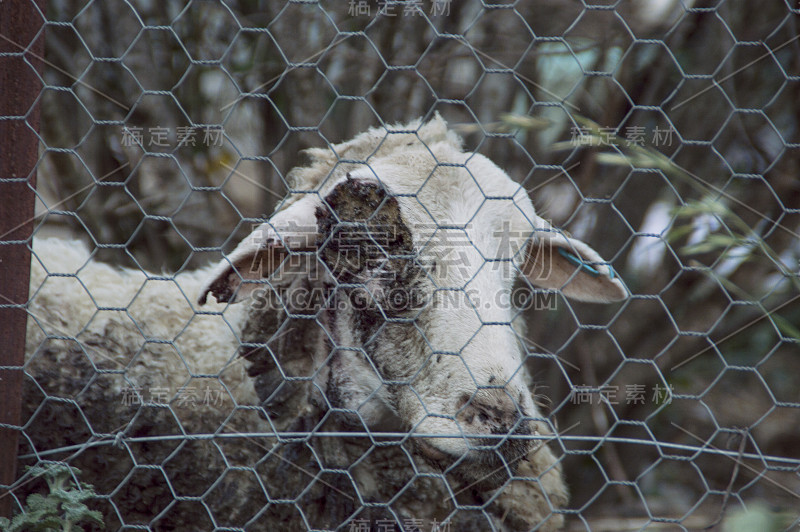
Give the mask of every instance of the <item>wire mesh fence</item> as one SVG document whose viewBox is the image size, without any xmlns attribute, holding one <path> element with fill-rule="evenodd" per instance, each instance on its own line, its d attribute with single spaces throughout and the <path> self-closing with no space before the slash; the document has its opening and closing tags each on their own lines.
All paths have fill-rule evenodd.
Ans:
<svg viewBox="0 0 800 532">
<path fill-rule="evenodd" d="M 782 530 L 800 526 L 800 455 L 798 449 L 800 342 L 800 215 L 800 42 L 798 6 L 788 2 L 684 0 L 499 2 L 399 1 L 80 2 L 50 1 L 42 15 L 46 40 L 41 92 L 37 198 L 22 405 L 17 481 L 1 496 L 13 499 L 14 513 L 41 519 L 33 494 L 85 495 L 82 527 L 115 530 L 498 530 L 747 529 Z M 380 333 L 402 328 L 405 341 L 462 364 L 477 387 L 450 414 L 437 405 L 456 393 L 442 382 L 423 392 L 421 380 L 393 375 L 368 347 L 353 348 L 317 304 L 287 304 L 284 289 L 261 291 L 246 304 L 196 303 L 212 271 L 195 269 L 235 256 L 234 248 L 276 212 L 285 212 L 341 174 L 367 168 L 381 179 L 378 154 L 400 134 L 439 154 L 420 128 L 439 114 L 463 140 L 466 152 L 480 154 L 499 165 L 533 201 L 539 215 L 594 248 L 606 261 L 590 264 L 566 252 L 578 272 L 623 278 L 630 296 L 602 307 L 517 282 L 516 312 L 501 320 L 480 313 L 464 345 L 441 347 L 417 315 L 381 315 Z M 530 376 L 530 398 L 511 398 L 522 419 L 481 438 L 482 459 L 440 464 L 447 440 L 467 442 L 465 414 L 502 417 L 473 403 L 489 387 L 467 359 L 484 331 L 504 325 L 514 329 L 522 354 L 500 388 Z M 433 170 L 412 193 L 377 193 L 373 210 L 388 218 L 415 205 L 430 213 L 430 234 L 464 233 L 450 245 L 456 259 L 482 249 L 465 228 L 492 204 L 513 198 L 486 188 L 472 158 L 433 165 L 465 170 L 481 195 L 478 209 L 459 221 L 438 219 L 422 188 L 435 181 Z M 369 386 L 356 365 L 336 369 L 337 351 L 362 357 L 381 381 L 360 406 L 387 392 L 396 413 L 415 400 L 429 418 L 462 423 L 459 430 L 429 430 L 423 421 L 374 419 L 329 387 L 329 373 Z M 310 189 L 292 168 L 310 168 L 325 157 L 303 149 L 335 147 L 373 126 L 403 125 L 420 116 L 423 121 L 360 152 L 337 153 L 326 175 Z M 325 191 L 314 194 L 333 214 L 328 240 L 284 259 L 293 289 L 308 281 L 290 268 L 318 257 L 336 275 L 342 274 L 324 258 L 350 222 Z M 416 248 L 393 233 L 391 250 L 362 216 L 367 243 L 392 265 L 422 267 L 419 226 L 409 224 Z M 492 261 L 486 262 L 450 292 L 467 294 Z M 1 36 L 15 54 L 31 58 L 30 46 Z M 339 277 L 336 286 L 372 286 L 373 279 Z M 504 360 L 503 344 L 486 343 L 493 359 Z M 63 505 L 54 511 L 62 519 L 74 519 Z"/>
</svg>

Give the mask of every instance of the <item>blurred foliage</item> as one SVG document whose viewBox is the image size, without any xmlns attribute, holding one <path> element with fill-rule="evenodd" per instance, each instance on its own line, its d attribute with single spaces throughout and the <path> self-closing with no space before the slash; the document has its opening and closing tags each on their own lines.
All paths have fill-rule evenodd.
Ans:
<svg viewBox="0 0 800 532">
<path fill-rule="evenodd" d="M 733 512 L 723 521 L 722 526 L 723 532 L 748 532 L 757 530 L 761 532 L 776 532 L 786 530 L 791 526 L 794 516 L 787 512 L 777 512 L 773 511 L 764 503 L 758 502 L 753 504 L 746 510 L 740 510 Z"/>
</svg>

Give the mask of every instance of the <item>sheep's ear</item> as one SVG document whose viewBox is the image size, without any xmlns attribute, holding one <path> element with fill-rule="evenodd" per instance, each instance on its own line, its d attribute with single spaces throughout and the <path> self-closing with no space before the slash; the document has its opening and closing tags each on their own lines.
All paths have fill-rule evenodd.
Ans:
<svg viewBox="0 0 800 532">
<path fill-rule="evenodd" d="M 537 231 L 528 243 L 525 259 L 522 270 L 531 283 L 542 288 L 557 290 L 561 290 L 565 296 L 582 301 L 603 303 L 621 300 L 628 297 L 628 291 L 608 263 L 603 260 L 598 253 L 582 241 L 565 236 L 556 230 L 551 229 L 546 231 Z"/>
<path fill-rule="evenodd" d="M 198 304 L 205 304 L 209 293 L 213 294 L 217 301 L 236 303 L 250 296 L 253 291 L 265 286 L 264 279 L 268 279 L 273 285 L 289 278 L 295 272 L 305 264 L 307 253 L 316 251 L 316 225 L 315 210 L 318 204 L 317 198 L 309 196 L 272 215 L 268 222 L 262 224 L 240 243 L 233 252 L 221 261 L 211 272 L 208 280 L 200 292 Z"/>
</svg>

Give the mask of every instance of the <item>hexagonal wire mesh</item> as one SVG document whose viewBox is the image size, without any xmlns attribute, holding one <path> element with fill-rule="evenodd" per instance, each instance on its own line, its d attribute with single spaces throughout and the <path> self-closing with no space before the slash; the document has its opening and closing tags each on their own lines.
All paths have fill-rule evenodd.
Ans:
<svg viewBox="0 0 800 532">
<path fill-rule="evenodd" d="M 29 494 L 47 490 L 24 466 L 57 462 L 77 466 L 98 495 L 89 501 L 110 530 L 479 529 L 511 530 L 556 527 L 562 518 L 570 529 L 700 528 L 724 521 L 730 530 L 745 530 L 745 516 L 776 530 L 800 524 L 800 457 L 797 453 L 800 397 L 791 375 L 799 373 L 798 218 L 800 41 L 797 6 L 787 2 L 704 1 L 574 2 L 293 2 L 62 1 L 47 4 L 46 45 L 35 242 L 54 234 L 63 239 L 34 250 L 18 479 L 10 493 L 19 512 Z M 524 370 L 530 372 L 542 413 L 540 434 L 501 434 L 500 440 L 548 441 L 519 466 L 498 450 L 502 470 L 517 478 L 495 492 L 428 465 L 407 433 L 351 418 L 314 380 L 331 363 L 330 349 L 314 343 L 324 317 L 316 312 L 280 313 L 281 306 L 197 306 L 201 274 L 186 273 L 227 253 L 291 191 L 287 170 L 302 163 L 301 148 L 331 146 L 373 126 L 433 117 L 437 111 L 464 140 L 467 150 L 489 156 L 531 195 L 540 214 L 595 247 L 625 280 L 632 296 L 615 305 L 597 306 L 554 297 L 525 309 Z M 559 467 L 570 490 L 569 502 L 560 499 Z"/>
</svg>

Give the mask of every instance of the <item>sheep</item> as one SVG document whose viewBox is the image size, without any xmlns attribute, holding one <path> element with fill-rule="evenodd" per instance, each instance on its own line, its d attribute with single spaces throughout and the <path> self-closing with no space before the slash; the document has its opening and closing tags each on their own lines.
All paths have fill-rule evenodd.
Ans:
<svg viewBox="0 0 800 532">
<path fill-rule="evenodd" d="M 34 242 L 27 348 L 24 433 L 31 456 L 43 459 L 42 451 L 93 441 L 109 445 L 79 448 L 71 458 L 104 496 L 106 518 L 121 524 L 145 524 L 158 529 L 197 529 L 203 519 L 215 526 L 333 528 L 388 519 L 407 530 L 447 520 L 459 529 L 550 530 L 561 527 L 567 495 L 559 461 L 541 440 L 552 432 L 533 401 L 518 339 L 523 332 L 515 310 L 490 298 L 509 293 L 517 276 L 584 301 L 612 301 L 626 297 L 624 285 L 591 247 L 554 229 L 536 214 L 524 190 L 484 156 L 462 151 L 460 140 L 438 115 L 429 121 L 369 130 L 348 142 L 306 152 L 312 162 L 287 175 L 292 192 L 273 214 L 215 267 L 169 277 L 94 262 L 88 249 L 77 241 L 42 239 Z M 136 436 L 224 433 L 219 439 L 135 441 Z M 180 402 L 189 390 L 210 390 L 215 401 Z M 374 431 L 407 434 L 399 439 L 360 436 Z M 321 437 L 325 431 L 352 432 L 352 437 Z M 241 437 L 240 433 L 276 434 L 267 438 Z"/>
<path fill-rule="evenodd" d="M 427 463 L 410 460 L 403 443 L 373 447 L 368 438 L 287 439 L 280 443 L 274 438 L 190 441 L 180 447 L 175 441 L 128 441 L 180 434 L 294 433 L 314 430 L 328 410 L 315 402 L 310 347 L 304 339 L 319 333 L 315 320 L 279 316 L 283 308 L 275 297 L 259 308 L 213 304 L 202 313 L 192 308 L 187 297 L 199 293 L 207 270 L 167 278 L 96 262 L 82 241 L 50 238 L 35 241 L 27 338 L 23 411 L 23 453 L 35 456 L 20 460 L 20 469 L 38 459 L 64 459 L 82 469 L 82 481 L 93 484 L 106 500 L 99 504 L 109 529 L 126 525 L 149 525 L 155 530 L 195 530 L 223 526 L 240 526 L 252 530 L 274 530 L 277 522 L 289 529 L 347 528 L 350 524 L 394 519 L 402 529 L 414 530 L 408 522 L 429 530 L 431 523 L 448 519 L 456 529 L 524 530 L 540 524 L 546 507 L 544 530 L 559 528 L 562 517 L 549 511 L 567 502 L 556 459 L 546 446 L 520 463 L 516 479 L 500 490 L 481 493 L 449 487 Z M 27 482 L 15 493 L 20 500 L 41 487 Z M 338 431 L 345 425 L 330 419 L 324 430 Z M 184 391 L 194 389 L 195 402 L 183 403 Z M 267 501 L 260 483 L 277 503 L 260 510 Z M 485 507 L 485 511 L 458 510 L 455 503 L 464 506 Z M 360 507 L 358 500 L 387 507 Z M 203 500 L 175 501 L 175 496 Z M 243 359 L 251 363 L 249 379 Z M 246 358 L 235 358 L 239 348 Z M 100 442 L 110 445 L 80 447 Z M 329 477 L 320 473 L 323 464 Z"/>
<path fill-rule="evenodd" d="M 59 238 L 38 238 L 34 241 L 27 329 L 21 455 L 34 454 L 33 458 L 20 459 L 18 471 L 39 459 L 64 459 L 83 470 L 82 480 L 98 487 L 105 499 L 98 503 L 109 529 L 124 524 L 154 524 L 157 529 L 195 530 L 204 528 L 198 518 L 198 508 L 172 507 L 160 521 L 157 516 L 173 499 L 171 489 L 182 495 L 197 495 L 210 488 L 225 470 L 218 451 L 206 442 L 190 442 L 177 454 L 174 443 L 121 444 L 122 438 L 179 434 L 214 433 L 236 412 L 241 419 L 233 419 L 224 431 L 267 430 L 258 415 L 242 406 L 257 404 L 258 398 L 244 365 L 235 363 L 238 343 L 230 323 L 239 323 L 241 309 L 233 308 L 223 313 L 196 314 L 186 294 L 194 296 L 207 272 L 201 271 L 170 277 L 95 262 L 83 241 Z M 216 496 L 209 501 L 210 510 L 227 506 L 230 524 L 242 519 L 229 496 Z M 240 445 L 236 450 L 239 460 L 255 463 L 264 453 L 263 449 Z M 118 443 L 51 455 L 46 452 L 76 444 L 114 442 Z M 17 497 L 21 500 L 42 487 L 24 483 Z M 222 494 L 236 484 L 236 479 L 221 480 Z M 244 500 L 252 500 L 252 486 L 243 486 Z M 161 470 L 140 469 L 154 466 L 161 466 Z"/>
<path fill-rule="evenodd" d="M 418 121 L 393 128 L 374 128 L 343 144 L 307 151 L 312 163 L 289 174 L 289 187 L 294 191 L 270 220 L 256 228 L 215 270 L 198 301 L 203 304 L 211 292 L 219 302 L 238 302 L 259 288 L 281 291 L 297 278 L 311 276 L 327 297 L 318 315 L 328 347 L 317 349 L 321 369 L 314 380 L 330 406 L 350 414 L 352 424 L 444 436 L 414 439 L 417 451 L 434 465 L 492 490 L 514 475 L 515 462 L 534 448 L 534 440 L 469 438 L 467 434 L 532 434 L 541 416 L 528 390 L 529 380 L 521 360 L 520 334 L 512 325 L 517 310 L 494 299 L 499 294 L 510 294 L 516 275 L 525 275 L 534 285 L 563 291 L 566 296 L 585 301 L 606 302 L 625 298 L 627 291 L 611 269 L 588 245 L 557 231 L 536 214 L 526 191 L 483 155 L 462 151 L 461 142 L 439 115 L 424 124 Z M 308 268 L 307 254 L 318 256 L 323 266 Z M 456 264 L 447 255 L 453 251 L 460 253 Z"/>
</svg>

